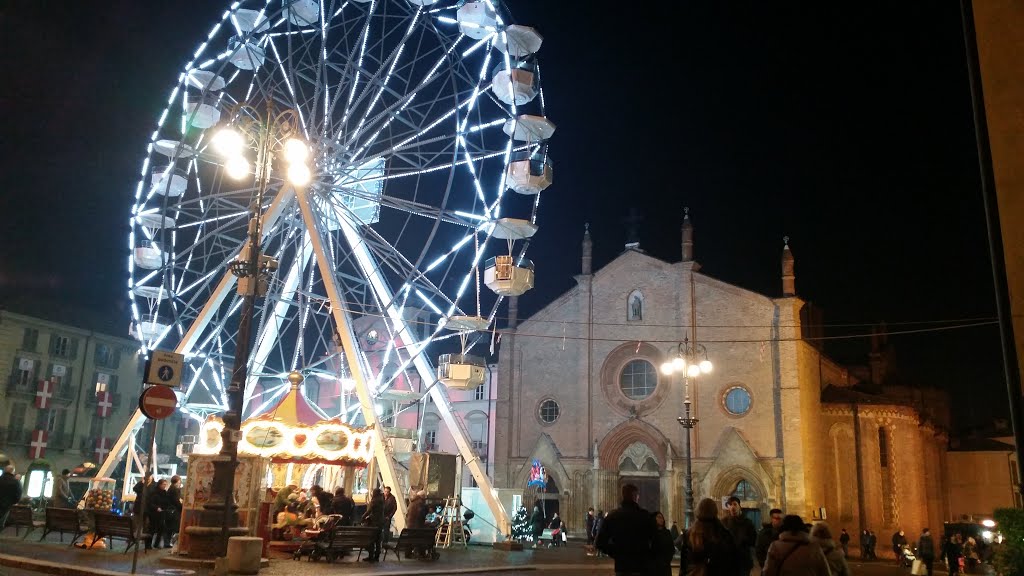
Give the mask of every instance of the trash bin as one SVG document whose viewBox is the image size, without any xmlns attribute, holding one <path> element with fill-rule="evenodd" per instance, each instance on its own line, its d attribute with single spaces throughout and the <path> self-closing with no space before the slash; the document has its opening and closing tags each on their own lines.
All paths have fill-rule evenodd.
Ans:
<svg viewBox="0 0 1024 576">
<path fill-rule="evenodd" d="M 227 556 L 229 572 L 237 574 L 257 574 L 260 570 L 263 542 L 262 538 L 256 537 L 236 536 L 229 538 Z"/>
</svg>

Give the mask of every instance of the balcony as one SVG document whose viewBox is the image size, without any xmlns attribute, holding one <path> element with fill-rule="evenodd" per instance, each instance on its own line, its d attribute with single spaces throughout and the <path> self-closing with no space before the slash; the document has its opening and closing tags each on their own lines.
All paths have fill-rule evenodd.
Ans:
<svg viewBox="0 0 1024 576">
<path fill-rule="evenodd" d="M 58 386 L 54 392 L 54 399 L 59 402 L 66 403 L 71 403 L 77 401 L 77 389 L 69 384 L 63 384 Z"/>
<path fill-rule="evenodd" d="M 22 383 L 17 373 L 10 375 L 8 380 L 7 389 L 7 393 L 23 396 L 34 396 L 38 388 L 38 384 L 34 376 L 29 378 L 27 382 Z"/>
</svg>

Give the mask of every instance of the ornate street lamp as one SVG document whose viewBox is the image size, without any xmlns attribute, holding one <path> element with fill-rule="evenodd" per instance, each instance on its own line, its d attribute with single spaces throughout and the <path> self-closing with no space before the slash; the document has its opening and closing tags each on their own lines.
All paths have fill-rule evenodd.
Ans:
<svg viewBox="0 0 1024 576">
<path fill-rule="evenodd" d="M 686 462 L 684 492 L 685 498 L 685 510 L 686 528 L 690 527 L 694 520 L 694 509 L 692 476 L 691 431 L 697 424 L 699 420 L 691 414 L 690 380 L 711 372 L 714 367 L 708 358 L 706 349 L 703 345 L 691 342 L 685 336 L 684 341 L 669 350 L 669 360 L 663 363 L 660 368 L 662 373 L 668 377 L 680 373 L 683 377 L 684 387 L 683 416 L 676 419 L 685 429 Z"/>
<path fill-rule="evenodd" d="M 250 352 L 251 328 L 255 313 L 255 298 L 265 295 L 269 277 L 278 267 L 277 261 L 261 252 L 263 204 L 276 159 L 281 157 L 287 165 L 286 173 L 288 182 L 295 186 L 305 186 L 311 180 L 311 172 L 307 162 L 309 151 L 307 144 L 297 137 L 300 120 L 298 113 L 290 108 L 278 112 L 268 100 L 263 111 L 244 102 L 231 111 L 229 123 L 215 134 L 211 142 L 212 149 L 224 159 L 224 170 L 231 179 L 242 180 L 254 176 L 256 193 L 250 208 L 248 239 L 237 259 L 229 264 L 230 272 L 238 278 L 237 291 L 242 298 L 237 339 L 230 384 L 227 389 L 228 409 L 223 419 L 221 458 L 214 463 L 213 493 L 205 509 L 210 516 L 219 515 L 222 534 L 221 552 L 226 554 L 230 528 L 237 526 L 237 513 L 233 498 L 235 470 L 238 466 L 238 443 L 241 439 L 240 429 Z M 245 155 L 246 151 L 256 151 L 254 170 Z M 218 523 L 203 521 L 203 525 L 210 526 Z"/>
</svg>

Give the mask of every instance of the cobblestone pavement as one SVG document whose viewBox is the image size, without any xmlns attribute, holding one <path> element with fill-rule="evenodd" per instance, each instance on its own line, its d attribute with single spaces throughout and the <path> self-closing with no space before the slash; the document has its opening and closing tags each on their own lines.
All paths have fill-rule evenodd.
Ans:
<svg viewBox="0 0 1024 576">
<path fill-rule="evenodd" d="M 520 552 L 506 552 L 482 546 L 472 546 L 467 549 L 440 550 L 441 558 L 436 561 L 406 560 L 399 561 L 389 552 L 387 562 L 369 563 L 346 558 L 334 564 L 295 561 L 285 554 L 271 555 L 269 566 L 261 570 L 260 576 L 307 576 L 311 571 L 331 573 L 347 576 L 397 576 L 403 574 L 475 574 L 483 576 L 494 576 L 521 573 L 541 573 L 545 576 L 602 576 L 613 573 L 612 560 L 587 556 L 581 546 L 571 546 L 560 549 L 527 549 Z M 68 546 L 68 537 L 62 545 L 56 535 L 49 535 L 44 542 L 38 542 L 38 531 L 24 541 L 5 534 L 0 536 L 0 576 L 32 576 L 40 572 L 65 576 L 105 573 L 109 576 L 117 576 L 130 572 L 133 554 L 123 554 L 124 544 L 116 541 L 113 550 L 82 550 Z M 161 576 L 208 576 L 212 571 L 205 566 L 170 564 L 165 561 L 172 553 L 167 550 L 154 550 L 139 554 L 137 573 Z M 851 572 L 857 576 L 909 576 L 909 569 L 898 568 L 886 561 L 867 563 L 851 560 Z M 944 568 L 936 564 L 936 573 L 945 573 Z"/>
</svg>

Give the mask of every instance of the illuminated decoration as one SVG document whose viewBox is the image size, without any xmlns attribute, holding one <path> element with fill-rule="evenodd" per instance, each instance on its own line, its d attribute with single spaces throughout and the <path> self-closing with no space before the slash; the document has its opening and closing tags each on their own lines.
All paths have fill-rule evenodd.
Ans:
<svg viewBox="0 0 1024 576">
<path fill-rule="evenodd" d="M 531 273 L 526 241 L 515 247 L 511 285 L 487 290 L 483 279 L 489 257 L 508 253 L 499 238 L 495 250 L 494 223 L 509 215 L 534 224 L 542 206 L 538 195 L 526 201 L 516 193 L 537 194 L 552 182 L 546 147 L 555 127 L 547 118 L 541 61 L 543 40 L 533 28 L 512 23 L 511 2 L 410 0 L 325 3 L 314 0 L 230 1 L 187 56 L 152 128 L 137 175 L 125 246 L 132 335 L 138 340 L 142 361 L 155 349 L 172 350 L 185 356 L 180 403 L 182 417 L 203 424 L 210 416 L 226 412 L 243 305 L 225 263 L 237 262 L 251 240 L 280 265 L 256 309 L 242 409 L 243 420 L 291 393 L 283 377 L 294 369 L 316 374 L 321 383 L 300 389 L 323 420 L 374 430 L 376 459 L 391 461 L 371 407 L 398 379 L 381 376 L 382 366 L 427 382 L 437 381 L 437 358 L 426 356 L 440 340 L 462 338 L 461 356 L 471 356 L 490 341 L 504 298 L 528 287 Z M 307 143 L 307 170 L 288 175 L 286 158 L 301 152 L 276 141 L 269 163 L 249 155 L 247 167 L 215 153 L 214 135 L 220 126 L 243 124 L 242 116 L 269 103 L 295 111 L 294 136 Z M 448 401 L 446 386 L 429 393 L 499 525 L 509 523 Z M 145 420 L 135 412 L 98 472 L 107 476 L 147 442 L 131 440 Z M 411 310 L 429 310 L 441 318 L 472 316 L 482 319 L 483 328 L 469 333 L 410 323 Z M 363 334 L 351 334 L 353 319 L 374 317 L 380 338 L 371 348 Z M 447 367 L 470 372 L 452 380 L 468 384 L 487 372 L 474 362 L 453 362 Z M 250 213 L 261 190 L 261 221 L 257 238 L 248 236 Z M 371 349 L 388 360 L 371 367 L 365 357 Z M 322 372 L 343 386 L 323 385 Z M 351 71 L 338 83 L 337 70 Z"/>
<path fill-rule="evenodd" d="M 278 404 L 262 415 L 245 420 L 241 426 L 241 439 L 238 445 L 238 454 L 266 457 L 275 462 L 314 462 L 332 464 L 366 465 L 372 460 L 374 436 L 371 429 L 353 427 L 337 419 L 321 420 L 299 391 L 301 375 L 294 373 L 289 375 L 291 388 Z M 211 416 L 203 423 L 193 452 L 200 454 L 219 454 L 222 442 L 221 433 L 225 425 L 219 417 Z"/>
<path fill-rule="evenodd" d="M 543 490 L 546 486 L 546 470 L 545 468 L 538 459 L 534 459 L 532 463 L 527 485 L 527 487 L 535 487 Z"/>
</svg>

